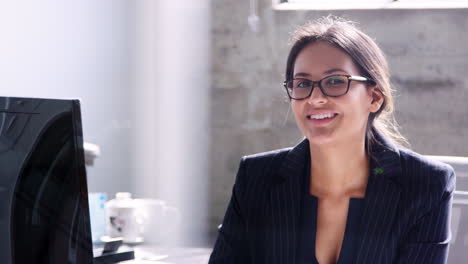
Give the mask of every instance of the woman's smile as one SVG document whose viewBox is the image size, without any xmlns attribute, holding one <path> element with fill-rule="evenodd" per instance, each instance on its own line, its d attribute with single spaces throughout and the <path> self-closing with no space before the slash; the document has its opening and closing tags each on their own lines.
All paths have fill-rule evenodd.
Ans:
<svg viewBox="0 0 468 264">
<path fill-rule="evenodd" d="M 316 114 L 312 115 L 312 114 L 306 116 L 306 117 L 310 124 L 314 125 L 312 126 L 322 127 L 327 126 L 333 122 L 337 117 L 338 114 L 334 113 L 330 113 L 328 114 Z"/>
</svg>

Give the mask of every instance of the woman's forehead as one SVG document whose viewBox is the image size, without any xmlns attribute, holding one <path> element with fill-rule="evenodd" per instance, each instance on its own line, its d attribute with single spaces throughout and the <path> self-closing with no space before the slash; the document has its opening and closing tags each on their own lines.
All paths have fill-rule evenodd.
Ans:
<svg viewBox="0 0 468 264">
<path fill-rule="evenodd" d="M 354 75 L 359 73 L 358 69 L 353 60 L 346 52 L 330 44 L 323 42 L 316 42 L 305 47 L 300 51 L 296 58 L 294 65 L 294 75 L 301 73 L 309 74 L 312 78 L 318 78 L 331 73 L 336 72 L 346 73 Z"/>
</svg>

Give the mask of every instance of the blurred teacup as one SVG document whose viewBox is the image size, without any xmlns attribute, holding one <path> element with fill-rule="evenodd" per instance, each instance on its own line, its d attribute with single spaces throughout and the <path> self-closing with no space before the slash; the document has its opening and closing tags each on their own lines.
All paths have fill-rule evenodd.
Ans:
<svg viewBox="0 0 468 264">
<path fill-rule="evenodd" d="M 143 234 L 144 240 L 150 243 L 160 243 L 167 240 L 170 240 L 171 237 L 175 232 L 180 222 L 180 212 L 176 207 L 170 206 L 163 200 L 155 199 L 136 199 L 139 206 L 146 214 L 146 220 L 144 226 L 144 230 Z"/>
<path fill-rule="evenodd" d="M 174 232 L 180 221 L 180 214 L 177 208 L 167 205 L 165 201 L 156 199 L 132 199 L 130 193 L 117 193 L 116 198 L 106 203 L 107 234 L 111 237 L 122 237 L 124 243 L 140 243 L 144 241 L 152 243 L 158 243 L 170 237 Z"/>
</svg>

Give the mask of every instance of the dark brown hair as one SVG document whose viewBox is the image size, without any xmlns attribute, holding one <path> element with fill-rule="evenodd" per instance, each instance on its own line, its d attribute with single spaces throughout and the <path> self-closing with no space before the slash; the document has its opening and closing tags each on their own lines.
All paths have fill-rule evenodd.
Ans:
<svg viewBox="0 0 468 264">
<path fill-rule="evenodd" d="M 366 131 L 366 150 L 369 155 L 371 148 L 376 142 L 374 128 L 389 138 L 395 143 L 399 145 L 409 145 L 406 139 L 401 134 L 393 114 L 394 113 L 393 90 L 390 84 L 390 76 L 387 61 L 382 51 L 370 37 L 357 28 L 354 23 L 335 16 L 327 16 L 308 23 L 300 27 L 293 33 L 291 41 L 292 46 L 287 61 L 285 79 L 289 80 L 293 78 L 295 60 L 302 49 L 309 45 L 318 41 L 322 41 L 330 44 L 344 51 L 350 56 L 362 75 L 373 80 L 383 95 L 384 99 L 383 103 L 378 111 L 369 115 Z"/>
</svg>

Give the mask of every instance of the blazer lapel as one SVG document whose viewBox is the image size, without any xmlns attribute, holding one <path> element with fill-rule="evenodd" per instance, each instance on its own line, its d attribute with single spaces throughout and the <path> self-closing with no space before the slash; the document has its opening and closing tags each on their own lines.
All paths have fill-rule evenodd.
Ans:
<svg viewBox="0 0 468 264">
<path fill-rule="evenodd" d="M 401 168 L 399 152 L 395 145 L 377 131 L 376 138 L 383 146 L 375 146 L 372 152 L 374 159 L 371 159 L 371 172 L 367 187 L 363 214 L 360 228 L 361 238 L 356 257 L 356 263 L 386 263 L 392 257 L 383 255 L 382 252 L 391 252 L 391 250 L 382 250 L 396 247 L 396 242 L 392 236 L 392 228 L 397 215 L 397 211 L 400 199 L 401 190 L 401 186 L 398 182 L 398 177 L 401 173 Z"/>
<path fill-rule="evenodd" d="M 268 228 L 267 243 L 270 249 L 270 259 L 269 263 L 296 263 L 297 252 L 301 191 L 301 183 L 306 163 L 307 151 L 309 151 L 309 141 L 305 139 L 287 153 L 282 162 L 276 174 L 272 175 L 272 182 L 269 194 L 269 204 L 267 213 L 270 217 L 270 228 Z"/>
</svg>

